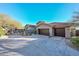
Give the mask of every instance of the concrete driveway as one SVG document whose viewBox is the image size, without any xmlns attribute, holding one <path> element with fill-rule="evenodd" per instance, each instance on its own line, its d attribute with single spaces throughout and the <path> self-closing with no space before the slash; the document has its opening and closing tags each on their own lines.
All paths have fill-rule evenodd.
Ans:
<svg viewBox="0 0 79 59">
<path fill-rule="evenodd" d="M 67 39 L 60 37 L 54 37 L 50 38 L 46 36 L 36 35 L 33 36 L 21 37 L 20 38 L 16 36 L 17 37 L 10 37 L 6 39 L 1 39 L 0 42 L 0 56 L 22 56 L 20 55 L 25 56 L 79 56 L 79 51 L 75 50 L 70 47 L 66 45 L 65 40 Z"/>
</svg>

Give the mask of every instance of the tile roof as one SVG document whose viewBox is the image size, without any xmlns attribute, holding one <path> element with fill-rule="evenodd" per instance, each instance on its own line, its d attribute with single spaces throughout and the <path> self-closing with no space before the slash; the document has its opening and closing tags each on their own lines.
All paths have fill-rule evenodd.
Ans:
<svg viewBox="0 0 79 59">
<path fill-rule="evenodd" d="M 48 23 L 52 26 L 56 26 L 54 25 L 58 26 L 62 25 L 63 26 L 71 26 L 72 24 L 71 23 L 59 22 L 55 22 L 51 23 Z"/>
</svg>

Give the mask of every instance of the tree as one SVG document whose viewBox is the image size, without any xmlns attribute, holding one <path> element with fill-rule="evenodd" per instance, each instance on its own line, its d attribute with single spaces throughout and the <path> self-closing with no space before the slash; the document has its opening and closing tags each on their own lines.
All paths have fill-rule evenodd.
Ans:
<svg viewBox="0 0 79 59">
<path fill-rule="evenodd" d="M 73 15 L 71 20 L 68 20 L 68 22 L 72 24 L 74 26 L 79 26 L 79 12 L 78 11 L 74 11 L 76 12 L 73 12 Z"/>
<path fill-rule="evenodd" d="M 73 25 L 72 29 L 71 30 L 71 35 L 74 36 L 76 35 L 76 31 L 79 27 L 79 11 L 78 13 L 77 11 L 73 13 L 72 19 L 68 21 L 69 23 Z"/>
<path fill-rule="evenodd" d="M 72 20 L 71 18 L 70 22 L 75 23 L 79 23 L 79 12 L 75 11 L 73 14 L 75 15 L 72 16 Z"/>
<path fill-rule="evenodd" d="M 38 21 L 36 24 L 42 23 L 46 23 L 43 21 Z"/>
<path fill-rule="evenodd" d="M 12 19 L 12 18 L 7 15 L 3 14 L 0 14 L 0 26 L 6 30 L 7 31 L 11 29 L 16 29 L 23 28 L 21 23 L 17 21 Z"/>
</svg>

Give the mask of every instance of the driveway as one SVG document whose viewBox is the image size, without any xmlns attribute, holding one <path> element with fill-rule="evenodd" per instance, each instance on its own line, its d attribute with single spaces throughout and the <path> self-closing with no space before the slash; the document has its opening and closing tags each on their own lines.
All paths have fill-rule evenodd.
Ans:
<svg viewBox="0 0 79 59">
<path fill-rule="evenodd" d="M 19 37 L 21 38 L 17 37 L 19 36 L 13 37 L 10 36 L 9 38 L 5 39 L 0 39 L 0 56 L 79 56 L 79 51 L 75 50 L 70 47 L 66 45 L 65 40 L 67 39 L 60 37 L 52 37 L 50 38 L 46 36 L 38 35 L 33 35 L 34 36 Z"/>
</svg>

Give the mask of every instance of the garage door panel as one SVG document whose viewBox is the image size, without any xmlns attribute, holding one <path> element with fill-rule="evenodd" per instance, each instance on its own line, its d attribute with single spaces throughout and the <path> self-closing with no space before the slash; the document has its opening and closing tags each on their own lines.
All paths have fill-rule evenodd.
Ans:
<svg viewBox="0 0 79 59">
<path fill-rule="evenodd" d="M 65 37 L 65 28 L 55 28 L 54 31 L 55 36 L 60 36 Z"/>
<path fill-rule="evenodd" d="M 44 35 L 49 35 L 49 29 L 38 29 L 39 34 Z"/>
</svg>

